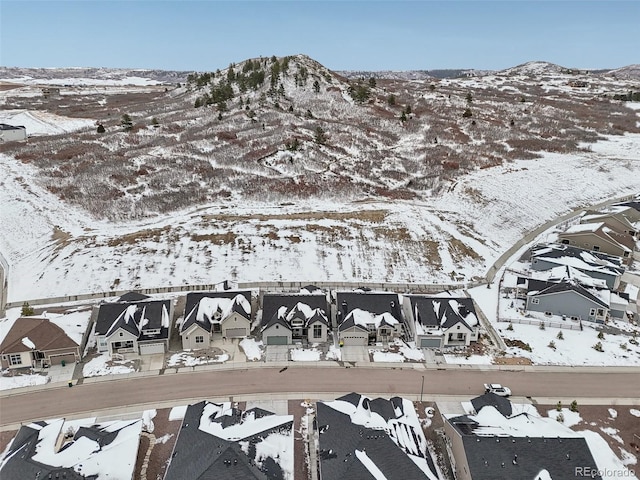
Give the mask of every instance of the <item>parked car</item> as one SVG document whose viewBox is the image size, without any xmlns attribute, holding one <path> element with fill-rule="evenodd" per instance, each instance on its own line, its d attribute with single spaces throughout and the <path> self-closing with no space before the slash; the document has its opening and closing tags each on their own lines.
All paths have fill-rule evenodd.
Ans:
<svg viewBox="0 0 640 480">
<path fill-rule="evenodd" d="M 511 390 L 507 387 L 503 386 L 499 384 L 484 384 L 485 389 L 485 393 L 493 393 L 500 396 L 507 397 L 511 395 Z"/>
</svg>

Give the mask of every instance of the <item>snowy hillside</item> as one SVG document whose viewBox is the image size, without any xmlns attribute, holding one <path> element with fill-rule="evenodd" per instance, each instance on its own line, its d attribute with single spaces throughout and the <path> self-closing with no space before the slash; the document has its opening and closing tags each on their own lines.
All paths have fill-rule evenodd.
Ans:
<svg viewBox="0 0 640 480">
<path fill-rule="evenodd" d="M 20 89 L 0 91 L 4 115 L 26 115 L 37 120 L 52 114 L 59 129 L 23 142 L 0 144 L 0 164 L 5 175 L 0 180 L 1 251 L 11 264 L 10 301 L 92 291 L 233 280 L 367 281 L 420 282 L 468 281 L 483 276 L 496 258 L 529 230 L 572 209 L 638 191 L 640 122 L 635 104 L 611 100 L 609 92 L 627 91 L 634 85 L 623 80 L 561 74 L 538 77 L 491 75 L 482 77 L 408 82 L 403 80 L 349 81 L 305 56 L 248 60 L 223 71 L 190 75 L 186 86 L 138 91 L 62 87 L 59 98 L 20 94 Z M 68 134 L 76 121 L 93 127 Z M 587 86 L 575 87 L 568 82 L 579 77 Z M 131 116 L 131 128 L 121 125 L 124 114 Z M 105 133 L 95 131 L 95 123 L 104 125 Z"/>
</svg>

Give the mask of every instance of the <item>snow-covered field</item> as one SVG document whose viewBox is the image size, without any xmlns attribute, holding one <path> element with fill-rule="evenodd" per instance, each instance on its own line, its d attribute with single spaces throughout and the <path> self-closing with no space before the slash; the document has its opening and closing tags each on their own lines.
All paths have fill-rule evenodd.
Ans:
<svg viewBox="0 0 640 480">
<path fill-rule="evenodd" d="M 83 366 L 83 377 L 91 377 L 118 374 L 127 374 L 137 371 L 130 361 L 112 360 L 107 353 L 104 353 L 92 359 Z"/>
<path fill-rule="evenodd" d="M 49 112 L 43 111 L 15 109 L 16 110 L 4 110 L 0 111 L 0 123 L 6 123 L 12 125 L 17 125 L 24 126 L 28 135 L 54 135 L 71 132 L 87 128 L 92 128 L 96 125 L 94 120 L 63 117 Z"/>
<path fill-rule="evenodd" d="M 482 277 L 494 261 L 527 231 L 573 208 L 637 192 L 636 176 L 640 175 L 640 135 L 624 135 L 593 146 L 593 151 L 578 155 L 545 154 L 544 158 L 520 161 L 474 172 L 461 178 L 442 196 L 423 202 L 400 201 L 338 204 L 318 201 L 285 206 L 248 205 L 211 205 L 152 220 L 117 224 L 95 220 L 26 179 L 37 176 L 32 167 L 0 154 L 0 163 L 7 174 L 0 182 L 0 220 L 4 227 L 0 242 L 0 250 L 13 268 L 8 288 L 10 301 L 106 290 L 116 285 L 121 289 L 211 282 L 211 270 L 216 272 L 215 282 L 227 278 L 238 281 L 371 281 L 441 283 Z M 474 252 L 471 256 L 459 254 L 461 248 Z M 332 232 L 342 232 L 337 238 Z"/>
</svg>

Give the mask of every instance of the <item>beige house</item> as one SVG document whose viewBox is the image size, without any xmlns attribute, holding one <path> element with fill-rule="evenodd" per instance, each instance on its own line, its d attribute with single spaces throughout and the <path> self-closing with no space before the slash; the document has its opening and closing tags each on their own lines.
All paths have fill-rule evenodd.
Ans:
<svg viewBox="0 0 640 480">
<path fill-rule="evenodd" d="M 603 223 L 608 227 L 618 232 L 628 234 L 635 238 L 637 237 L 637 229 L 632 221 L 631 221 L 627 212 L 636 212 L 629 207 L 625 208 L 617 207 L 610 210 L 611 211 L 602 212 L 588 211 L 581 220 L 580 224 L 595 223 Z"/>
<path fill-rule="evenodd" d="M 223 291 L 221 292 L 194 292 L 187 295 L 184 319 L 180 326 L 180 331 L 183 349 L 188 350 L 207 349 L 211 347 L 211 342 L 216 338 L 243 338 L 250 335 L 251 327 L 251 291 Z"/>
<path fill-rule="evenodd" d="M 603 222 L 591 223 L 575 225 L 558 235 L 560 243 L 574 246 L 585 249 L 617 256 L 625 259 L 625 264 L 631 260 L 635 244 L 634 238 L 628 234 L 619 232 L 609 227 Z"/>
<path fill-rule="evenodd" d="M 81 358 L 79 345 L 66 335 L 63 329 L 44 318 L 23 317 L 16 320 L 0 345 L 0 354 L 2 369 L 13 369 L 29 367 L 38 368 L 44 368 L 49 366 L 77 362 Z"/>
</svg>

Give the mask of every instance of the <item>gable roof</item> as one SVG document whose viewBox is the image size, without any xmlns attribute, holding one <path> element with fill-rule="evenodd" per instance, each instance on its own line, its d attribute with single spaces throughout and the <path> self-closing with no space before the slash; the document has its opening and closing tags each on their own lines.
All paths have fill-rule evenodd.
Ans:
<svg viewBox="0 0 640 480">
<path fill-rule="evenodd" d="M 192 292 L 187 295 L 184 318 L 180 328 L 181 333 L 188 329 L 191 325 L 196 324 L 205 330 L 210 332 L 213 323 L 219 323 L 233 313 L 238 313 L 249 320 L 251 316 L 251 291 L 218 291 L 216 292 Z"/>
<path fill-rule="evenodd" d="M 326 294 L 285 293 L 271 294 L 265 293 L 262 298 L 262 329 L 273 319 L 274 315 L 279 313 L 286 318 L 286 313 L 282 315 L 281 307 L 286 307 L 286 312 L 291 311 L 298 304 L 303 304 L 311 311 L 318 309 L 324 312 L 326 316 L 329 311 L 329 306 Z"/>
<path fill-rule="evenodd" d="M 541 282 L 540 285 L 545 284 L 547 285 L 540 290 L 535 290 L 535 287 L 530 279 L 529 284 L 529 291 L 528 295 L 535 296 L 541 296 L 560 293 L 570 292 L 574 292 L 608 309 L 609 307 L 609 303 L 604 301 L 603 299 L 588 290 L 576 282 L 570 281 L 563 281 L 558 283 L 548 282 Z"/>
<path fill-rule="evenodd" d="M 106 422 L 78 428 L 71 442 L 65 444 L 64 449 L 56 450 L 56 440 L 63 434 L 64 419 L 36 422 L 21 427 L 8 449 L 7 454 L 0 465 L 0 479 L 31 479 L 64 478 L 70 480 L 79 480 L 94 479 L 98 477 L 119 478 L 131 478 L 134 471 L 139 442 L 139 437 L 142 427 L 142 420 Z"/>
<path fill-rule="evenodd" d="M 512 404 L 507 398 L 499 396 L 493 393 L 489 392 L 475 398 L 471 400 L 473 407 L 476 412 L 480 412 L 483 407 L 492 406 L 505 417 L 510 417 L 512 414 Z"/>
<path fill-rule="evenodd" d="M 215 478 L 217 480 L 262 480 L 283 478 L 282 467 L 268 454 L 267 459 L 258 459 L 255 448 L 263 442 L 269 443 L 268 437 L 273 434 L 280 434 L 290 437 L 291 446 L 284 451 L 280 451 L 280 457 L 288 456 L 293 464 L 293 416 L 278 416 L 263 409 L 254 409 L 244 412 L 232 407 L 229 402 L 218 404 L 203 401 L 187 407 L 183 421 L 164 480 L 173 480 Z"/>
<path fill-rule="evenodd" d="M 375 316 L 381 315 L 386 313 L 390 315 L 399 322 L 403 321 L 398 294 L 387 292 L 372 292 L 350 291 L 348 292 L 336 292 L 336 313 L 338 326 L 346 320 L 349 313 L 356 309 L 373 314 Z"/>
<path fill-rule="evenodd" d="M 387 480 L 423 479 L 429 478 L 425 469 L 434 473 L 435 469 L 426 450 L 426 443 L 412 403 L 396 396 L 388 400 L 379 398 L 375 400 L 353 393 L 330 402 L 317 402 L 317 420 L 319 435 L 319 458 L 323 480 L 370 480 L 377 477 L 373 472 L 380 471 Z"/>
<path fill-rule="evenodd" d="M 632 251 L 636 242 L 631 235 L 619 232 L 607 226 L 602 222 L 598 223 L 590 223 L 574 225 L 565 231 L 559 234 L 559 238 L 561 238 L 569 236 L 589 234 L 594 235 L 612 244 L 625 251 Z"/>
<path fill-rule="evenodd" d="M 132 291 L 131 291 L 124 294 L 118 298 L 118 302 L 131 302 L 142 301 L 146 300 L 150 298 L 149 296 L 144 294 Z"/>
<path fill-rule="evenodd" d="M 574 267 L 582 271 L 599 271 L 607 274 L 620 275 L 625 271 L 620 257 L 599 252 L 591 251 L 565 244 L 549 244 L 551 245 L 537 246 L 532 248 L 531 256 L 532 260 L 536 258 L 547 262 Z"/>
<path fill-rule="evenodd" d="M 100 305 L 95 330 L 96 335 L 110 336 L 119 329 L 123 329 L 142 340 L 168 338 L 168 330 L 171 322 L 169 316 L 171 300 L 158 300 L 143 302 L 126 302 L 104 303 Z M 160 329 L 160 335 L 145 335 L 143 330 L 156 330 Z"/>
<path fill-rule="evenodd" d="M 23 317 L 16 320 L 0 345 L 0 352 L 4 354 L 25 352 L 33 349 L 39 351 L 54 350 L 68 348 L 77 348 L 78 346 L 60 327 L 44 318 Z"/>
<path fill-rule="evenodd" d="M 472 299 L 467 297 L 453 297 L 412 295 L 406 295 L 409 299 L 416 326 L 416 331 L 420 334 L 421 327 L 428 328 L 442 328 L 446 329 L 460 322 L 470 330 L 479 325 L 479 321 L 477 317 L 474 304 Z"/>
</svg>

